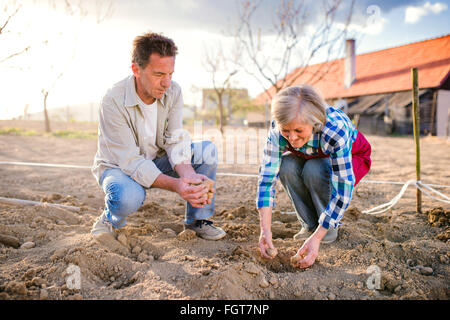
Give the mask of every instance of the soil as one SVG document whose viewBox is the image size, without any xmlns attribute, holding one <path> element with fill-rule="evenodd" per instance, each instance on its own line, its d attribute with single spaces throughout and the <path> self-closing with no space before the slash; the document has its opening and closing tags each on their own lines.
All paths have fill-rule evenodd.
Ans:
<svg viewBox="0 0 450 320">
<path fill-rule="evenodd" d="M 176 194 L 156 189 L 148 190 L 144 206 L 129 217 L 127 226 L 116 231 L 116 238 L 93 239 L 88 231 L 103 209 L 104 196 L 89 170 L 7 165 L 0 165 L 0 196 L 69 205 L 81 207 L 79 212 L 47 206 L 25 206 L 0 204 L 0 299 L 353 299 L 449 299 L 450 270 L 449 233 L 449 205 L 423 195 L 423 213 L 416 213 L 415 189 L 409 188 L 402 199 L 389 211 L 374 216 L 360 212 L 389 201 L 400 191 L 401 185 L 362 183 L 356 187 L 350 207 L 344 215 L 337 242 L 321 246 L 317 262 L 308 269 L 294 268 L 289 261 L 303 243 L 291 237 L 301 228 L 295 215 L 282 213 L 293 209 L 281 185 L 277 184 L 276 205 L 272 223 L 274 243 L 279 252 L 273 260 L 262 259 L 258 249 L 259 219 L 255 208 L 256 178 L 219 176 L 216 185 L 216 212 L 212 220 L 227 232 L 227 236 L 220 241 L 207 241 L 183 230 L 185 202 Z M 67 139 L 42 135 L 30 136 L 0 135 L 0 161 L 18 161 L 91 165 L 96 149 L 96 141 L 89 139 Z M 406 181 L 415 178 L 415 159 L 413 137 L 389 137 L 367 136 L 373 147 L 373 167 L 366 180 Z M 434 137 L 422 137 L 422 182 L 450 186 L 450 142 Z M 257 174 L 257 165 L 224 165 L 219 166 L 219 172 Z M 378 288 L 369 287 L 373 264 L 382 272 Z M 81 280 L 79 290 L 72 284 L 74 266 L 79 268 Z M 440 192 L 449 195 L 450 188 L 439 188 Z"/>
</svg>

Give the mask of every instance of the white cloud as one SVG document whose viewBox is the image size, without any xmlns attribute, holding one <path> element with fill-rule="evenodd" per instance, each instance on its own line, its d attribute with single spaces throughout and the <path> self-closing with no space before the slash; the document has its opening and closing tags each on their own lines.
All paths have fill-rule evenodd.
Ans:
<svg viewBox="0 0 450 320">
<path fill-rule="evenodd" d="M 371 35 L 373 36 L 381 34 L 388 23 L 387 19 L 383 17 L 383 13 L 380 7 L 376 5 L 370 5 L 366 10 L 366 14 L 364 15 L 356 16 L 356 19 L 352 20 L 355 21 L 347 25 L 340 22 L 335 22 L 335 27 L 343 31 L 346 27 L 348 32 L 353 33 Z"/>
<path fill-rule="evenodd" d="M 382 33 L 386 24 L 388 23 L 387 19 L 383 18 L 384 17 L 380 17 L 375 21 L 377 22 L 369 23 L 367 22 L 363 25 L 356 23 L 350 23 L 347 27 L 347 31 L 359 33 L 369 35 L 378 35 Z M 336 23 L 336 28 L 343 30 L 345 29 L 345 24 L 341 23 Z"/>
<path fill-rule="evenodd" d="M 443 11 L 447 10 L 448 6 L 444 3 L 437 2 L 433 4 L 427 1 L 426 3 L 421 6 L 408 6 L 405 11 L 405 23 L 413 24 L 418 22 L 422 17 L 427 15 L 431 13 L 438 14 Z"/>
</svg>

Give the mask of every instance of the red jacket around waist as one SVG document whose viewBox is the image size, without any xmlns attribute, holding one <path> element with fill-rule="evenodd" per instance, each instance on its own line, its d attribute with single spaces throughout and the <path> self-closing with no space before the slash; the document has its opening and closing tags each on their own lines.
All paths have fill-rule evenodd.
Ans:
<svg viewBox="0 0 450 320">
<path fill-rule="evenodd" d="M 371 165 L 371 145 L 359 130 L 356 138 L 352 145 L 351 153 L 352 155 L 352 165 L 353 171 L 355 178 L 355 185 L 357 185 L 362 178 L 367 174 L 370 169 Z M 288 143 L 287 148 L 290 152 L 299 156 L 306 159 L 317 158 L 322 158 L 329 157 L 329 155 L 323 153 L 322 149 L 319 146 L 317 155 L 307 155 L 300 151 L 296 150 Z"/>
</svg>

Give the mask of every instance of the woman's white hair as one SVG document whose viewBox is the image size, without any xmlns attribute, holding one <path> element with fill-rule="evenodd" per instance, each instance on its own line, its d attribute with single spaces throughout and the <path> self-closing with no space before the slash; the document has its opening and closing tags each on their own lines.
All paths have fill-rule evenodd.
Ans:
<svg viewBox="0 0 450 320">
<path fill-rule="evenodd" d="M 313 132 L 320 132 L 325 124 L 326 120 L 326 103 L 319 93 L 310 85 L 302 84 L 302 85 L 284 88 L 276 94 L 272 101 L 271 108 L 272 118 L 276 121 L 277 125 L 284 125 L 291 122 L 300 116 L 301 120 L 313 126 Z"/>
</svg>

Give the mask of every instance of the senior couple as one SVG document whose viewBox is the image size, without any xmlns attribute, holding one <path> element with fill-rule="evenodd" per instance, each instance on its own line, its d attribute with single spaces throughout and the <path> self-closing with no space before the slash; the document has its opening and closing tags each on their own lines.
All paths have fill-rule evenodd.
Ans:
<svg viewBox="0 0 450 320">
<path fill-rule="evenodd" d="M 114 234 L 114 230 L 125 226 L 127 217 L 143 205 L 147 189 L 159 188 L 175 192 L 187 202 L 184 222 L 185 228 L 193 230 L 198 236 L 208 240 L 219 240 L 227 234 L 209 219 L 213 216 L 215 195 L 210 199 L 207 195 L 208 189 L 200 183 L 206 179 L 216 180 L 217 158 L 217 148 L 209 141 L 192 142 L 187 132 L 182 129 L 182 115 L 183 101 L 180 87 L 172 79 L 177 48 L 172 40 L 160 34 L 147 33 L 134 39 L 132 53 L 132 70 L 133 74 L 112 86 L 103 97 L 99 113 L 98 148 L 94 161 L 92 171 L 105 194 L 105 208 L 92 227 L 91 234 L 97 236 L 105 233 Z M 293 238 L 305 240 L 298 253 L 305 257 L 297 263 L 300 268 L 310 267 L 317 257 L 321 243 L 330 243 L 336 240 L 341 219 L 351 199 L 353 188 L 370 169 L 370 145 L 343 112 L 326 104 L 313 88 L 307 85 L 286 88 L 278 93 L 272 101 L 272 123 L 260 168 L 256 203 L 259 211 L 261 231 L 259 245 L 262 256 L 271 259 L 267 252 L 268 248 L 273 248 L 271 228 L 272 209 L 274 205 L 275 187 L 278 176 L 292 203 L 302 227 Z"/>
</svg>

